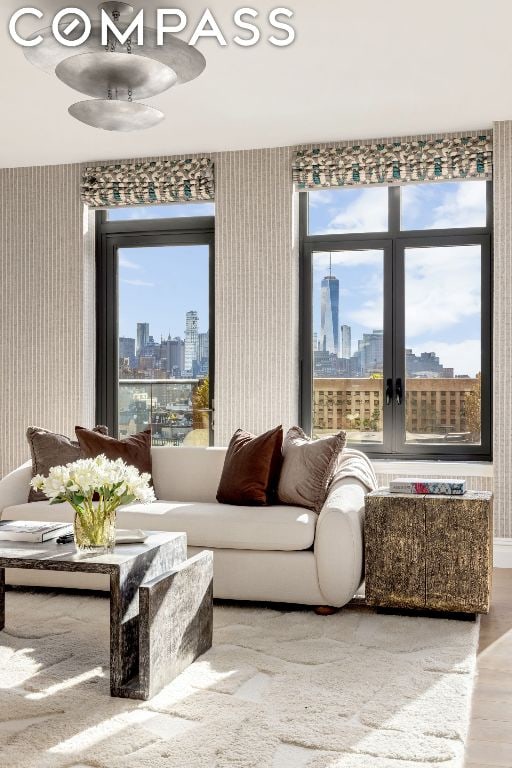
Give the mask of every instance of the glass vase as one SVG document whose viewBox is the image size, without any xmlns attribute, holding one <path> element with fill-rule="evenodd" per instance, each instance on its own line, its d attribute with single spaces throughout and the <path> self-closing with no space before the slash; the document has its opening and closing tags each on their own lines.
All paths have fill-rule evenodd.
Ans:
<svg viewBox="0 0 512 768">
<path fill-rule="evenodd" d="M 82 554 L 86 553 L 99 555 L 113 553 L 115 545 L 116 510 L 111 510 L 107 512 L 96 506 L 92 510 L 82 509 L 78 511 L 75 510 L 74 527 L 74 536 L 77 553 Z"/>
</svg>

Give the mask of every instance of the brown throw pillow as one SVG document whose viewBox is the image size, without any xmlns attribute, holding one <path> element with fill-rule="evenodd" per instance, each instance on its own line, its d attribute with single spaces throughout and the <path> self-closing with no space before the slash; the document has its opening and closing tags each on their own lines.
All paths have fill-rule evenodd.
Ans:
<svg viewBox="0 0 512 768">
<path fill-rule="evenodd" d="M 32 476 L 40 475 L 47 476 L 52 467 L 68 464 L 81 458 L 79 443 L 63 435 L 44 429 L 32 426 L 27 429 L 26 435 L 30 448 L 32 460 Z M 29 493 L 28 502 L 48 501 L 45 494 L 41 491 L 36 490 L 31 487 Z M 104 435 L 108 435 L 108 428 L 104 426 L 96 426 L 94 432 Z"/>
<path fill-rule="evenodd" d="M 259 436 L 255 436 L 241 429 L 236 431 L 229 444 L 217 493 L 217 501 L 227 504 L 257 506 L 268 505 L 274 502 L 281 464 L 281 453 L 283 437 L 283 430 L 280 426 Z"/>
<path fill-rule="evenodd" d="M 127 464 L 135 467 L 142 473 L 147 473 L 151 475 L 152 468 L 151 453 L 151 430 L 149 429 L 121 440 L 105 435 L 100 435 L 93 431 L 77 426 L 75 430 L 83 458 L 94 458 L 102 454 L 112 461 L 120 458 Z"/>
<path fill-rule="evenodd" d="M 345 446 L 346 438 L 345 432 L 340 432 L 334 436 L 312 440 L 298 427 L 292 427 L 288 432 L 284 440 L 283 451 L 283 464 L 278 489 L 278 498 L 281 503 L 306 507 L 319 513 L 325 501 L 329 485 L 333 477 L 339 455 Z"/>
</svg>

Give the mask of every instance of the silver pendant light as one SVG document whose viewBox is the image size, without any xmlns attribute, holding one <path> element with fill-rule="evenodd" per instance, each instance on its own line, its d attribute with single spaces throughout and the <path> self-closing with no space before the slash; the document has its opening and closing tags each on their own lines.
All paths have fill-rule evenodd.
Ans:
<svg viewBox="0 0 512 768">
<path fill-rule="evenodd" d="M 135 46 L 130 38 L 122 45 L 110 31 L 107 46 L 101 46 L 101 21 L 92 21 L 90 37 L 78 47 L 66 47 L 57 42 L 50 27 L 39 32 L 44 40 L 39 46 L 25 49 L 25 56 L 33 64 L 47 72 L 55 75 L 68 86 L 95 99 L 74 104 L 68 109 L 71 116 L 90 126 L 113 131 L 129 131 L 149 128 L 161 122 L 165 116 L 158 110 L 136 101 L 158 95 L 172 87 L 196 78 L 205 69 L 206 61 L 200 52 L 174 36 L 169 36 L 163 46 L 157 45 L 157 33 L 155 29 L 144 27 L 144 46 Z M 122 2 L 104 2 L 98 7 L 110 15 L 120 33 L 124 33 L 130 24 L 134 10 L 133 6 Z M 67 37 L 78 41 L 84 31 L 84 25 L 82 21 Z M 67 28 L 64 22 L 59 28 Z"/>
<path fill-rule="evenodd" d="M 165 117 L 164 113 L 150 106 L 133 101 L 111 100 L 100 100 L 96 99 L 77 102 L 69 107 L 69 114 L 78 120 L 92 127 L 113 131 L 125 132 L 150 128 L 160 123 Z"/>
</svg>

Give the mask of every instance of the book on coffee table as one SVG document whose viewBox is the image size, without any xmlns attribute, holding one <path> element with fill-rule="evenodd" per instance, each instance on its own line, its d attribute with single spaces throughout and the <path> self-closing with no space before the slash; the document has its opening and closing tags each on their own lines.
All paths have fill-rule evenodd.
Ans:
<svg viewBox="0 0 512 768">
<path fill-rule="evenodd" d="M 71 523 L 15 520 L 5 520 L 0 522 L 0 540 L 36 543 L 41 543 L 55 539 L 59 537 L 73 532 L 73 527 Z"/>
<path fill-rule="evenodd" d="M 436 479 L 431 479 L 406 477 L 404 478 L 397 478 L 390 481 L 390 492 L 395 493 L 418 495 L 447 495 L 460 496 L 465 494 L 466 488 L 466 481 L 458 479 L 448 479 L 444 478 Z"/>
</svg>

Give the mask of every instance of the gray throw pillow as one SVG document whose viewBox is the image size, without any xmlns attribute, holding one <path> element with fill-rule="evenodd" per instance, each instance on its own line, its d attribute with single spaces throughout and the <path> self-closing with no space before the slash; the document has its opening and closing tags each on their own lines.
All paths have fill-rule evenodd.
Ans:
<svg viewBox="0 0 512 768">
<path fill-rule="evenodd" d="M 329 485 L 333 477 L 339 456 L 345 445 L 346 439 L 345 432 L 340 432 L 333 436 L 312 440 L 298 427 L 292 427 L 286 435 L 283 444 L 283 462 L 278 489 L 278 499 L 281 503 L 306 507 L 320 513 L 326 498 Z"/>
<path fill-rule="evenodd" d="M 60 434 L 36 427 L 28 427 L 26 435 L 30 448 L 32 460 L 32 477 L 40 474 L 46 477 L 52 467 L 63 465 L 76 461 L 82 457 L 81 451 L 78 442 Z M 29 493 L 28 502 L 48 501 L 45 494 L 41 491 L 36 490 L 31 487 Z M 104 434 L 108 434 L 108 428 L 104 426 L 97 426 L 94 431 Z"/>
</svg>

